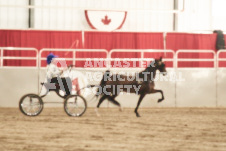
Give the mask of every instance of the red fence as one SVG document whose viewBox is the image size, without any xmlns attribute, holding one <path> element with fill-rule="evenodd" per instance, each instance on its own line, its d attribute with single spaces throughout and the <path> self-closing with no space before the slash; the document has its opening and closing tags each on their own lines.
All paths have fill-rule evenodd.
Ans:
<svg viewBox="0 0 226 151">
<path fill-rule="evenodd" d="M 215 46 L 216 42 L 216 34 L 202 34 L 180 33 L 169 33 L 165 34 L 163 33 L 141 32 L 97 32 L 85 31 L 84 33 L 81 31 L 60 31 L 26 30 L 0 30 L 0 47 L 30 47 L 35 48 L 39 50 L 43 48 L 51 48 L 74 49 L 105 49 L 109 51 L 113 49 L 165 49 L 173 50 L 176 52 L 180 49 L 210 50 L 214 50 L 216 52 Z M 205 53 L 191 53 L 189 52 L 178 55 L 181 58 L 208 59 L 212 58 L 211 54 Z M 5 51 L 3 56 L 17 57 L 21 56 L 26 57 L 32 57 L 34 54 L 30 51 L 23 51 L 17 52 Z M 179 67 L 213 67 L 209 62 L 186 62 L 181 64 L 180 62 Z M 10 60 L 6 60 L 2 63 L 7 66 L 11 66 L 15 65 L 20 66 L 28 65 L 32 62 L 26 61 Z M 103 57 L 101 53 L 84 52 L 80 52 L 76 55 L 82 58 L 99 58 Z M 141 58 L 140 53 L 125 53 L 114 53 L 115 57 L 121 58 L 125 57 L 130 58 Z M 149 54 L 145 53 L 143 57 L 148 58 L 159 57 L 162 53 L 154 54 Z M 72 53 L 67 53 L 63 52 L 57 55 L 65 58 L 72 57 Z M 220 65 L 225 67 L 226 62 L 221 61 Z M 170 58 L 173 56 L 168 56 L 164 54 L 164 58 Z M 220 57 L 226 55 L 222 53 Z M 168 65 L 172 67 L 172 64 Z"/>
</svg>

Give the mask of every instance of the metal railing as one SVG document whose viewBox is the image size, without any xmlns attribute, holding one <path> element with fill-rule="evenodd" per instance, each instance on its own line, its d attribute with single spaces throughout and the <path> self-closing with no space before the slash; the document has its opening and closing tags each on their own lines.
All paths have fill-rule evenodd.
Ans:
<svg viewBox="0 0 226 151">
<path fill-rule="evenodd" d="M 165 56 L 166 53 L 170 53 L 174 56 L 171 58 L 163 58 L 163 61 L 169 61 L 173 62 L 173 68 L 175 65 L 175 58 L 174 60 L 175 52 L 173 50 L 169 50 L 153 49 L 112 49 L 109 54 L 109 64 L 111 64 L 111 61 L 122 61 L 126 60 L 131 61 L 140 61 L 140 64 L 143 65 L 143 61 L 152 61 L 156 58 L 146 58 L 144 57 L 144 53 L 164 53 Z M 114 58 L 113 59 L 112 54 L 117 53 L 130 53 L 128 52 L 133 53 L 140 53 L 140 57 L 138 58 Z M 164 57 L 163 55 L 162 57 Z"/>
<path fill-rule="evenodd" d="M 72 58 L 63 58 L 67 61 L 72 61 L 73 65 L 76 65 L 76 61 L 87 61 L 87 58 L 80 58 L 76 57 L 76 53 L 79 52 L 89 52 L 104 53 L 106 56 L 106 60 L 108 57 L 108 51 L 104 49 L 54 49 L 48 48 L 44 48 L 40 50 L 39 55 L 39 67 L 43 67 L 42 66 L 41 62 L 44 60 L 46 60 L 46 57 L 42 57 L 43 52 L 50 52 L 48 51 L 55 52 L 72 52 L 73 55 Z M 89 60 L 96 60 L 99 58 L 89 58 Z"/>
<path fill-rule="evenodd" d="M 36 66 L 34 67 L 38 67 L 39 66 L 38 63 L 38 50 L 35 48 L 19 47 L 0 47 L 0 53 L 1 51 L 0 58 L 0 67 L 4 67 L 4 60 L 35 60 L 36 62 Z M 16 56 L 4 56 L 4 52 L 8 50 L 19 51 L 31 51 L 35 52 L 35 56 L 34 57 L 30 57 Z M 17 65 L 16 67 L 18 67 Z"/>
<path fill-rule="evenodd" d="M 219 67 L 219 62 L 221 61 L 225 61 L 226 63 L 226 58 L 221 58 L 219 57 L 221 53 L 225 53 L 226 51 L 226 50 L 219 50 L 217 53 L 213 50 L 178 50 L 176 53 L 172 50 L 147 49 L 112 49 L 109 53 L 107 50 L 103 49 L 54 49 L 46 48 L 42 49 L 38 52 L 39 51 L 35 48 L 12 47 L 11 47 L 0 47 L 0 67 L 5 67 L 8 65 L 4 65 L 4 60 L 35 60 L 36 64 L 35 67 L 42 67 L 42 60 L 46 60 L 46 56 L 44 57 L 42 56 L 44 52 L 71 52 L 72 56 L 68 58 L 65 58 L 66 61 L 71 61 L 75 66 L 77 61 L 87 61 L 87 59 L 90 61 L 95 61 L 97 60 L 106 61 L 107 65 L 109 68 L 113 60 L 114 61 L 139 61 L 142 65 L 144 61 L 151 61 L 156 58 L 150 57 L 144 57 L 145 52 L 146 53 L 164 53 L 163 57 L 163 61 L 168 61 L 173 63 L 173 68 L 178 68 L 178 62 L 213 62 L 214 66 L 214 68 Z M 204 59 L 200 58 L 179 58 L 179 54 L 181 54 L 182 53 L 202 53 L 213 54 L 212 58 L 208 58 Z M 19 51 L 32 51 L 36 53 L 33 57 L 21 56 L 6 56 L 5 57 L 4 52 L 8 50 Z M 105 57 L 99 58 L 86 58 L 76 57 L 76 52 L 88 52 L 103 53 Z M 126 53 L 124 52 L 131 53 L 140 53 L 139 57 L 135 58 L 119 58 L 113 57 L 114 52 L 115 53 Z M 164 58 L 165 53 L 170 53 L 172 57 L 168 58 Z M 10 67 L 14 67 L 16 66 L 12 66 Z"/>
<path fill-rule="evenodd" d="M 219 66 L 219 62 L 222 61 L 226 62 L 226 57 L 224 58 L 220 58 L 220 54 L 222 53 L 226 53 L 226 49 L 220 49 L 222 50 L 218 50 L 217 54 L 216 58 L 217 56 L 217 68 L 221 68 Z"/>
<path fill-rule="evenodd" d="M 193 62 L 191 61 L 196 62 L 213 62 L 214 64 L 214 68 L 216 68 L 216 64 L 217 60 L 216 59 L 216 55 L 215 51 L 211 50 L 178 50 L 176 53 L 175 60 L 176 68 L 178 68 L 178 62 Z M 209 59 L 211 58 L 207 59 L 193 58 L 179 58 L 179 54 L 181 54 L 182 53 L 206 53 L 213 54 L 213 58 Z"/>
</svg>

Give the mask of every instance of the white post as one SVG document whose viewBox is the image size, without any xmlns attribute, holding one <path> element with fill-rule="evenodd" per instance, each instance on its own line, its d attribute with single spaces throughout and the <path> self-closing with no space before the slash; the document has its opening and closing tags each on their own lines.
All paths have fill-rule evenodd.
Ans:
<svg viewBox="0 0 226 151">
<path fill-rule="evenodd" d="M 3 49 L 1 47 L 1 56 L 0 54 L 1 62 L 1 67 L 3 67 Z"/>
</svg>

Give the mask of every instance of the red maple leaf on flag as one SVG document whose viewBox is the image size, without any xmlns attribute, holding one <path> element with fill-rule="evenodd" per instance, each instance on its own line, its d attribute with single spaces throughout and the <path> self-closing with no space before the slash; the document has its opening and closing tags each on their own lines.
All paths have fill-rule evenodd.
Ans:
<svg viewBox="0 0 226 151">
<path fill-rule="evenodd" d="M 107 14 L 104 19 L 100 20 L 102 21 L 104 25 L 108 25 L 111 21 L 111 19 L 108 19 L 108 18 Z"/>
</svg>

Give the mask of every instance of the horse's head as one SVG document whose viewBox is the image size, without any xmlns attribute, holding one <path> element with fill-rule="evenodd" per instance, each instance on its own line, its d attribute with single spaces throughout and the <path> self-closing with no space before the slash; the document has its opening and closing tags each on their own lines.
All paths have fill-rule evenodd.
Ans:
<svg viewBox="0 0 226 151">
<path fill-rule="evenodd" d="M 159 58 L 161 59 L 155 59 L 154 65 L 157 71 L 158 69 L 162 75 L 163 73 L 164 77 L 167 73 L 165 66 L 165 64 L 162 60 L 162 57 Z"/>
<path fill-rule="evenodd" d="M 161 59 L 156 59 L 149 64 L 145 70 L 139 73 L 139 74 L 141 77 L 145 77 L 144 74 L 150 75 L 151 78 L 156 78 L 155 77 L 156 73 L 156 70 L 159 70 L 162 75 L 163 73 L 164 77 L 167 73 L 166 74 L 165 64 L 162 60 L 162 57 L 159 58 Z M 152 79 L 150 79 L 152 80 L 154 79 Z M 149 76 L 148 77 L 149 79 Z"/>
</svg>

